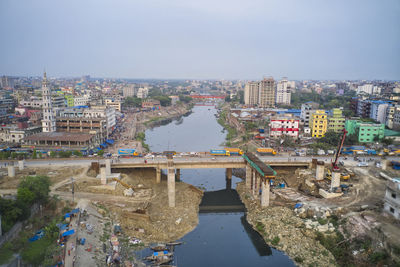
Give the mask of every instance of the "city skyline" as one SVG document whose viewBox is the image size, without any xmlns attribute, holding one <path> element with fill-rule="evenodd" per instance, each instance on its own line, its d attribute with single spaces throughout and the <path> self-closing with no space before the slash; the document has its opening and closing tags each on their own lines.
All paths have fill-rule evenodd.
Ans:
<svg viewBox="0 0 400 267">
<path fill-rule="evenodd" d="M 0 47 L 1 54 L 0 71 L 1 75 L 22 76 L 40 76 L 44 68 L 49 71 L 49 77 L 75 77 L 87 74 L 99 78 L 135 79 L 256 80 L 260 77 L 272 76 L 276 79 L 287 77 L 292 80 L 400 80 L 400 34 L 397 29 L 400 24 L 400 1 L 336 1 L 332 3 L 322 3 L 314 1 L 293 1 L 275 2 L 253 1 L 249 3 L 242 1 L 204 1 L 200 3 L 174 0 L 167 3 L 160 1 L 145 2 L 115 1 L 55 2 L 47 1 L 25 1 L 1 1 L 0 6 L 0 33 L 4 37 Z"/>
</svg>

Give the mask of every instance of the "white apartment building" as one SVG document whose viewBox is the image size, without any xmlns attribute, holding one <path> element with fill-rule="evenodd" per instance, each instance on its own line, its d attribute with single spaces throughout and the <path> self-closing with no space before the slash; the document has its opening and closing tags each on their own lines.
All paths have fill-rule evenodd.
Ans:
<svg viewBox="0 0 400 267">
<path fill-rule="evenodd" d="M 106 106 L 111 107 L 120 112 L 121 110 L 121 101 L 113 98 L 111 99 L 105 99 L 105 104 Z"/>
<path fill-rule="evenodd" d="M 137 93 L 137 97 L 142 99 L 147 98 L 148 94 L 148 88 L 146 87 L 142 87 L 140 88 L 139 88 Z"/>
<path fill-rule="evenodd" d="M 293 89 L 294 91 L 295 86 L 295 82 L 293 81 L 288 81 L 287 78 L 283 78 L 282 80 L 278 81 L 277 85 L 276 96 L 276 102 L 277 104 L 281 104 L 290 105 L 291 101 L 291 93 Z"/>
<path fill-rule="evenodd" d="M 87 105 L 90 100 L 90 97 L 87 95 L 84 96 L 74 97 L 74 106 L 83 106 Z"/>
<path fill-rule="evenodd" d="M 136 92 L 135 91 L 135 86 L 132 84 L 128 85 L 123 88 L 123 97 L 134 97 Z"/>
<path fill-rule="evenodd" d="M 288 136 L 293 138 L 296 139 L 299 137 L 299 132 L 300 124 L 299 120 L 289 118 L 285 118 L 284 117 L 280 118 L 271 118 L 270 125 L 270 136 L 273 138 L 279 138 L 283 136 Z"/>
<path fill-rule="evenodd" d="M 384 210 L 388 213 L 395 217 L 396 219 L 400 219 L 400 179 L 398 178 L 393 178 L 393 179 L 387 182 L 386 190 L 384 200 Z"/>
<path fill-rule="evenodd" d="M 245 105 L 250 106 L 254 106 L 258 104 L 259 88 L 259 83 L 257 82 L 249 82 L 245 85 L 244 94 L 244 99 Z"/>
<path fill-rule="evenodd" d="M 363 93 L 368 94 L 372 94 L 376 95 L 381 93 L 381 88 L 372 84 L 366 84 L 358 86 L 357 90 L 357 94 L 361 94 Z"/>
</svg>

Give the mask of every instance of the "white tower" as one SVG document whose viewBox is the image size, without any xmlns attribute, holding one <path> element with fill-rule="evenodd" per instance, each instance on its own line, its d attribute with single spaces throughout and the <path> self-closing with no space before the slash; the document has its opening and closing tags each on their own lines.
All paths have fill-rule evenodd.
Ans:
<svg viewBox="0 0 400 267">
<path fill-rule="evenodd" d="M 44 75 L 42 85 L 42 108 L 43 112 L 42 127 L 42 131 L 45 132 L 55 132 L 56 130 L 56 121 L 54 117 L 54 114 L 52 106 L 51 92 L 47 79 L 46 72 L 44 72 Z"/>
</svg>

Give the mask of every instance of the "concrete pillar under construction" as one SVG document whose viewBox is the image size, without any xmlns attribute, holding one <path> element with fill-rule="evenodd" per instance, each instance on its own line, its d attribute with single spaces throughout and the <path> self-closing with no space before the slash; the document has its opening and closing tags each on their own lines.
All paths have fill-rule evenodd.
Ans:
<svg viewBox="0 0 400 267">
<path fill-rule="evenodd" d="M 105 161 L 105 165 L 106 175 L 111 175 L 111 161 L 110 159 L 106 159 Z"/>
<path fill-rule="evenodd" d="M 341 176 L 340 172 L 336 171 L 334 171 L 332 172 L 331 183 L 331 190 L 336 187 L 340 187 L 340 176 Z"/>
<path fill-rule="evenodd" d="M 319 181 L 323 180 L 324 178 L 324 171 L 325 165 L 324 167 L 324 162 L 320 161 L 318 161 L 316 167 L 316 180 Z"/>
<path fill-rule="evenodd" d="M 18 162 L 18 166 L 20 171 L 24 169 L 25 161 L 21 160 L 19 161 Z"/>
<path fill-rule="evenodd" d="M 226 168 L 226 178 L 228 179 L 232 179 L 232 168 Z"/>
<path fill-rule="evenodd" d="M 180 169 L 176 169 L 176 180 L 179 181 L 180 181 L 181 171 Z"/>
<path fill-rule="evenodd" d="M 8 176 L 11 177 L 15 177 L 15 167 L 13 165 L 9 165 L 8 168 Z"/>
<path fill-rule="evenodd" d="M 168 199 L 169 207 L 175 207 L 175 169 L 173 168 L 168 168 L 167 171 L 167 179 L 168 195 Z"/>
<path fill-rule="evenodd" d="M 261 206 L 263 207 L 267 207 L 269 206 L 270 196 L 270 180 L 268 179 L 263 179 L 261 182 Z"/>
<path fill-rule="evenodd" d="M 161 181 L 161 169 L 160 168 L 156 168 L 156 183 L 160 183 Z"/>
<path fill-rule="evenodd" d="M 384 159 L 382 160 L 381 161 L 381 166 L 382 170 L 386 170 L 387 168 L 388 160 Z"/>
<path fill-rule="evenodd" d="M 250 189 L 251 187 L 251 181 L 252 173 L 252 169 L 249 164 L 246 164 L 246 175 L 245 184 L 247 189 Z"/>
<path fill-rule="evenodd" d="M 100 174 L 101 184 L 103 185 L 107 184 L 107 181 L 106 168 L 100 168 Z"/>
<path fill-rule="evenodd" d="M 256 179 L 255 175 L 256 177 L 256 173 L 253 169 L 252 174 L 252 193 L 254 197 L 256 194 L 256 187 L 255 189 L 256 185 Z"/>
<path fill-rule="evenodd" d="M 256 172 L 256 176 L 255 174 L 256 179 L 255 182 L 256 182 L 256 186 L 255 190 L 256 194 L 255 193 L 256 198 L 258 198 L 260 194 L 260 185 L 261 179 L 260 175 Z"/>
</svg>

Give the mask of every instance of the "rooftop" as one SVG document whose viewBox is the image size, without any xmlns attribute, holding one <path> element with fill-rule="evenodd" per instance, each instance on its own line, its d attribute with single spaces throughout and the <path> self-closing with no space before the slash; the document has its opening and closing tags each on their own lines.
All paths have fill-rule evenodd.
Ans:
<svg viewBox="0 0 400 267">
<path fill-rule="evenodd" d="M 35 134 L 25 138 L 25 140 L 32 141 L 75 141 L 82 142 L 89 141 L 93 136 L 92 134 L 84 133 L 79 133 L 59 132 L 40 132 L 42 133 Z"/>
</svg>

